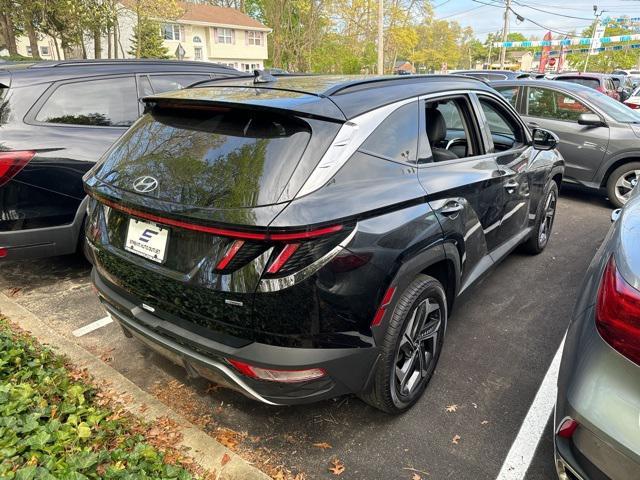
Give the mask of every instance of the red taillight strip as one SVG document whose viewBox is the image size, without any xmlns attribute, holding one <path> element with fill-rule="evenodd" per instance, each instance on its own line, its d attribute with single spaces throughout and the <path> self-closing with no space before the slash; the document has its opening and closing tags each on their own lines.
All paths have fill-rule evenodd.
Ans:
<svg viewBox="0 0 640 480">
<path fill-rule="evenodd" d="M 171 219 L 139 211 L 102 198 L 97 198 L 98 201 L 114 209 L 130 215 L 149 220 L 159 223 L 195 231 L 234 238 L 254 240 L 267 240 L 267 235 L 263 233 L 245 232 L 205 226 Z"/>
<path fill-rule="evenodd" d="M 267 270 L 267 273 L 274 274 L 278 272 L 282 267 L 299 248 L 300 244 L 287 244 Z"/>
<path fill-rule="evenodd" d="M 8 256 L 8 249 L 5 247 L 0 247 L 0 258 L 4 258 Z"/>
<path fill-rule="evenodd" d="M 303 232 L 289 233 L 275 233 L 268 235 L 271 240 L 287 241 L 292 240 L 300 240 L 314 238 L 320 236 L 326 235 L 337 232 L 343 229 L 343 225 L 333 225 L 335 226 L 326 227 L 307 231 Z"/>
<path fill-rule="evenodd" d="M 216 267 L 217 270 L 224 270 L 244 244 L 246 242 L 243 240 L 235 240 L 227 251 L 225 255 L 219 262 Z"/>
<path fill-rule="evenodd" d="M 337 225 L 299 232 L 266 234 L 266 233 L 248 232 L 200 225 L 159 216 L 123 206 L 115 202 L 90 194 L 94 198 L 109 207 L 127 214 L 152 221 L 158 223 L 201 232 L 222 236 L 247 240 L 268 240 L 279 241 L 302 240 L 310 239 L 329 234 L 335 233 L 344 229 L 343 225 Z"/>
<path fill-rule="evenodd" d="M 22 170 L 35 155 L 36 151 L 28 150 L 26 151 L 14 151 L 0 152 L 0 187 L 6 184 Z"/>
<path fill-rule="evenodd" d="M 396 289 L 395 287 L 391 286 L 386 291 L 384 295 L 380 305 L 372 321 L 371 325 L 372 327 L 377 326 L 381 323 L 383 317 L 387 307 L 390 303 L 392 299 Z"/>
</svg>

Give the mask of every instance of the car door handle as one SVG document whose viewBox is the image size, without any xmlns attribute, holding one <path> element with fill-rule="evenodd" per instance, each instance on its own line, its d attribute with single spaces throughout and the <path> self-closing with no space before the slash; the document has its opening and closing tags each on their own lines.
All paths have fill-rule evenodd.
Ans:
<svg viewBox="0 0 640 480">
<path fill-rule="evenodd" d="M 464 209 L 463 205 L 458 202 L 454 201 L 450 202 L 448 202 L 440 211 L 440 213 L 446 216 L 452 216 L 456 214 Z"/>
<path fill-rule="evenodd" d="M 515 190 L 519 185 L 519 183 L 512 179 L 512 180 L 507 181 L 504 185 L 504 187 L 508 192 L 509 193 L 513 193 Z"/>
</svg>

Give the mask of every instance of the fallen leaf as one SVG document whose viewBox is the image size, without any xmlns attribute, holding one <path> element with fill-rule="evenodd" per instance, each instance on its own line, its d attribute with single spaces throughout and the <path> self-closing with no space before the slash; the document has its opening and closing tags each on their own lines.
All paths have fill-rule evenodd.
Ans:
<svg viewBox="0 0 640 480">
<path fill-rule="evenodd" d="M 331 449 L 332 447 L 331 445 L 325 442 L 320 442 L 322 443 L 314 443 L 313 446 L 322 449 Z"/>
<path fill-rule="evenodd" d="M 286 480 L 286 476 L 283 470 L 279 469 L 276 473 L 274 477 L 273 476 L 274 480 Z"/>
<path fill-rule="evenodd" d="M 416 473 L 414 473 L 411 479 L 412 480 L 422 480 L 422 477 Z"/>
<path fill-rule="evenodd" d="M 478 405 L 477 404 L 472 402 L 472 406 L 476 409 L 478 408 Z"/>
<path fill-rule="evenodd" d="M 457 443 L 458 445 L 461 438 L 459 435 L 455 435 L 452 440 L 452 443 L 457 445 Z"/>
<path fill-rule="evenodd" d="M 329 471 L 334 475 L 340 476 L 345 470 L 345 466 L 344 465 L 339 459 L 336 458 L 331 461 L 331 467 L 329 467 Z"/>
<path fill-rule="evenodd" d="M 450 413 L 452 412 L 456 412 L 458 408 L 458 406 L 457 404 L 453 404 L 446 407 L 446 411 Z"/>
<path fill-rule="evenodd" d="M 487 420 L 485 420 L 480 423 L 483 425 L 485 425 L 489 423 Z"/>
<path fill-rule="evenodd" d="M 231 459 L 231 457 L 226 453 L 225 453 L 222 458 L 221 461 L 221 465 L 223 466 L 227 464 Z"/>
</svg>

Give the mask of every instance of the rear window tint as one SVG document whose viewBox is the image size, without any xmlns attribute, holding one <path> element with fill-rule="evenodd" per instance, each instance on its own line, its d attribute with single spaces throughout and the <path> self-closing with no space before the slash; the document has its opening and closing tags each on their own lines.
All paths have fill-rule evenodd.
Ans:
<svg viewBox="0 0 640 480">
<path fill-rule="evenodd" d="M 594 78 L 576 77 L 562 77 L 557 80 L 565 81 L 582 85 L 588 87 L 596 89 L 600 86 L 600 80 Z"/>
<path fill-rule="evenodd" d="M 153 175 L 162 187 L 157 192 L 158 199 L 201 207 L 232 208 L 271 204 L 276 202 L 301 158 L 311 137 L 311 130 L 306 123 L 296 118 L 271 112 L 265 113 L 242 109 L 224 109 L 195 111 L 164 109 L 148 114 L 122 137 L 101 168 L 98 176 L 117 187 L 131 190 L 133 180 L 142 175 Z"/>
<path fill-rule="evenodd" d="M 36 116 L 37 121 L 49 123 L 98 126 L 111 126 L 128 127 L 138 118 L 138 106 L 136 85 L 134 77 L 119 77 L 62 84 L 49 96 Z"/>
<path fill-rule="evenodd" d="M 419 128 L 419 108 L 417 102 L 413 102 L 399 108 L 389 115 L 364 142 L 360 149 L 360 151 L 396 161 L 409 162 L 415 162 L 417 159 L 417 148 Z"/>
</svg>

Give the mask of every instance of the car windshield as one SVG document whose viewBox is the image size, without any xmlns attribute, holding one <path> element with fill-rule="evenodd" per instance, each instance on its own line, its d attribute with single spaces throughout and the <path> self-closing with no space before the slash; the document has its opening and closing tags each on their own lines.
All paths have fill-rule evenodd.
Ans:
<svg viewBox="0 0 640 480">
<path fill-rule="evenodd" d="M 636 113 L 636 111 L 631 109 L 622 103 L 608 96 L 594 90 L 583 90 L 578 95 L 586 99 L 602 110 L 616 121 L 623 123 L 640 123 L 640 113 Z"/>
</svg>

